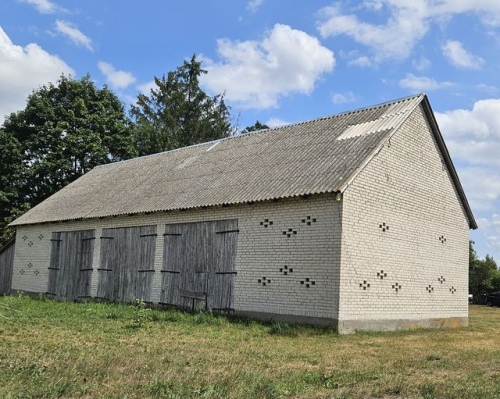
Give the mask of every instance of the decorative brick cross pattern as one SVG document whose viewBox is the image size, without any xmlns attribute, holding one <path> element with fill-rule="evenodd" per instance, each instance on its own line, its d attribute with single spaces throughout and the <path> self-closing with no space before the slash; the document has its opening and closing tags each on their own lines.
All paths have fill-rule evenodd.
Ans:
<svg viewBox="0 0 500 399">
<path fill-rule="evenodd" d="M 453 295 L 457 290 L 453 285 L 449 290 Z"/>
<path fill-rule="evenodd" d="M 271 280 L 266 278 L 267 277 L 262 277 L 262 278 L 257 280 L 259 284 L 263 285 L 261 286 L 266 286 L 266 285 L 271 283 Z"/>
<path fill-rule="evenodd" d="M 443 235 L 439 237 L 439 241 L 443 244 L 446 243 L 446 239 Z"/>
<path fill-rule="evenodd" d="M 260 224 L 262 226 L 265 228 L 266 228 L 273 225 L 273 221 L 272 221 L 268 219 L 264 219 L 264 221 L 261 221 Z"/>
<path fill-rule="evenodd" d="M 433 285 L 428 285 L 426 288 L 426 290 L 430 293 L 432 293 L 434 291 L 434 287 L 431 286 Z"/>
<path fill-rule="evenodd" d="M 385 232 L 389 230 L 389 226 L 385 224 L 387 223 L 383 222 L 382 224 L 379 224 L 379 228 L 383 231 L 381 232 Z"/>
<path fill-rule="evenodd" d="M 35 270 L 34 273 L 35 275 L 39 275 L 40 272 L 37 270 Z"/>
<path fill-rule="evenodd" d="M 367 281 L 363 281 L 363 282 L 359 284 L 359 287 L 363 289 L 364 290 L 365 290 L 370 287 L 370 285 Z"/>
<path fill-rule="evenodd" d="M 280 272 L 284 275 L 288 275 L 288 273 L 293 273 L 293 268 L 289 268 L 286 264 L 284 267 L 279 269 Z"/>
<path fill-rule="evenodd" d="M 26 274 L 25 273 L 25 270 L 23 269 L 21 269 L 19 273 L 22 275 Z"/>
<path fill-rule="evenodd" d="M 292 228 L 288 228 L 288 229 L 282 232 L 282 234 L 287 236 L 287 238 L 289 238 L 293 235 L 296 235 L 297 234 L 297 230 L 295 230 Z"/>
<path fill-rule="evenodd" d="M 316 281 L 314 281 L 309 278 L 305 278 L 305 280 L 301 280 L 300 283 L 301 285 L 305 285 L 306 288 L 310 288 L 310 286 L 317 284 L 314 282 Z"/>
<path fill-rule="evenodd" d="M 377 277 L 379 277 L 382 281 L 386 276 L 387 278 L 387 273 L 382 270 L 379 272 L 377 272 Z"/>
<path fill-rule="evenodd" d="M 32 268 L 33 264 L 31 262 L 27 264 L 27 266 L 28 268 Z"/>
<path fill-rule="evenodd" d="M 309 226 L 311 226 L 312 223 L 316 223 L 317 219 L 315 218 L 311 218 L 311 216 L 307 216 L 305 219 L 301 219 L 301 223 L 306 224 Z"/>
<path fill-rule="evenodd" d="M 24 241 L 25 241 L 29 238 L 25 235 L 24 234 L 22 238 L 23 240 Z"/>
<path fill-rule="evenodd" d="M 402 286 L 398 283 L 396 283 L 392 285 L 392 289 L 394 289 L 397 293 L 400 289 L 401 291 Z"/>
<path fill-rule="evenodd" d="M 31 240 L 27 245 L 30 247 L 32 247 L 34 244 Z"/>
<path fill-rule="evenodd" d="M 438 282 L 440 282 L 442 284 L 447 280 L 442 276 L 438 278 Z"/>
<path fill-rule="evenodd" d="M 44 238 L 43 234 L 41 234 L 38 236 L 39 240 L 42 240 Z"/>
</svg>

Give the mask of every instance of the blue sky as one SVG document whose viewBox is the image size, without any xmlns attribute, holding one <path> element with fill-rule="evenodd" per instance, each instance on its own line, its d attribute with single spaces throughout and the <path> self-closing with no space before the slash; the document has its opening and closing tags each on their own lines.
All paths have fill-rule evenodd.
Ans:
<svg viewBox="0 0 500 399">
<path fill-rule="evenodd" d="M 154 76 L 160 76 L 182 64 L 183 60 L 196 53 L 209 73 L 202 79 L 203 89 L 212 94 L 225 92 L 227 102 L 232 108 L 233 122 L 242 129 L 258 120 L 273 126 L 329 115 L 394 99 L 421 92 L 427 93 L 480 228 L 470 234 L 480 255 L 490 254 L 500 262 L 500 81 L 500 2 L 491 0 L 367 0 L 335 2 L 322 0 L 214 0 L 192 1 L 145 0 L 141 2 L 128 0 L 3 0 L 0 4 L 0 123 L 8 113 L 22 109 L 27 95 L 42 84 L 56 81 L 62 72 L 78 78 L 88 73 L 99 87 L 106 83 L 129 106 L 140 91 L 148 91 Z"/>
</svg>

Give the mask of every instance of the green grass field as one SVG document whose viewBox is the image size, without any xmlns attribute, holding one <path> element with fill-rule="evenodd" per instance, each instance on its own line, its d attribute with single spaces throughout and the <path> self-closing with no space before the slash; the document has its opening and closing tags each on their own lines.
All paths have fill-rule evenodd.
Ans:
<svg viewBox="0 0 500 399">
<path fill-rule="evenodd" d="M 202 313 L 193 315 L 175 311 L 150 310 L 129 305 L 114 305 L 95 303 L 66 303 L 15 297 L 0 297 L 0 398 L 283 398 L 500 398 L 500 308 L 470 306 L 470 327 L 453 330 L 421 330 L 387 333 L 364 333 L 348 336 L 341 336 L 324 329 L 234 320 Z"/>
</svg>

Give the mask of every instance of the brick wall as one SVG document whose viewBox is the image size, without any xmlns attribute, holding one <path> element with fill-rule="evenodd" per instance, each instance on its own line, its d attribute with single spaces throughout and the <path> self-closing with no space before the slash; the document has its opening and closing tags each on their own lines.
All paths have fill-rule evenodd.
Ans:
<svg viewBox="0 0 500 399">
<path fill-rule="evenodd" d="M 392 329 L 402 327 L 423 325 L 417 321 L 446 319 L 457 318 L 459 324 L 465 324 L 468 314 L 468 222 L 448 172 L 443 163 L 436 143 L 420 105 L 377 155 L 358 176 L 343 194 L 342 258 L 339 315 L 346 333 L 355 328 Z"/>
<path fill-rule="evenodd" d="M 92 295 L 96 296 L 100 249 L 100 237 L 103 228 L 151 225 L 158 225 L 153 286 L 153 302 L 159 302 L 163 248 L 163 234 L 166 224 L 228 219 L 238 219 L 238 240 L 235 287 L 235 308 L 240 311 L 256 312 L 336 319 L 338 306 L 338 288 L 340 256 L 340 204 L 332 196 L 323 195 L 304 199 L 285 199 L 281 201 L 192 210 L 180 212 L 163 212 L 149 215 L 113 217 L 102 219 L 18 227 L 16 243 L 13 282 L 13 289 L 35 292 L 46 292 L 47 288 L 52 232 L 77 230 L 94 229 L 96 238 L 94 249 L 92 285 Z M 267 285 L 261 284 L 265 276 Z"/>
</svg>

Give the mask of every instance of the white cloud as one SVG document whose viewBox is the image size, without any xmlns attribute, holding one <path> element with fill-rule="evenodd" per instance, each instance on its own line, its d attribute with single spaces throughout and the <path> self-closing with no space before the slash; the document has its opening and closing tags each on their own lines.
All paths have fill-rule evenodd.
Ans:
<svg viewBox="0 0 500 399">
<path fill-rule="evenodd" d="M 459 177 L 467 195 L 468 200 L 474 212 L 490 212 L 498 209 L 498 205 L 500 202 L 500 173 L 492 168 L 486 167 L 460 167 L 458 171 Z"/>
<path fill-rule="evenodd" d="M 436 90 L 445 88 L 453 86 L 453 83 L 445 81 L 446 82 L 437 82 L 435 79 L 423 76 L 416 76 L 410 73 L 405 78 L 400 80 L 399 85 L 403 88 L 408 89 L 413 92 L 424 92 Z"/>
<path fill-rule="evenodd" d="M 346 92 L 342 93 L 334 93 L 332 96 L 332 102 L 337 105 L 341 104 L 345 104 L 354 102 L 357 100 L 357 96 L 353 94 L 350 90 Z"/>
<path fill-rule="evenodd" d="M 450 63 L 456 67 L 466 69 L 480 69 L 484 61 L 481 57 L 476 56 L 468 52 L 459 41 L 449 40 L 442 47 L 443 53 Z"/>
<path fill-rule="evenodd" d="M 59 7 L 59 6 L 52 2 L 48 0 L 18 0 L 18 1 L 32 5 L 38 10 L 38 12 L 45 14 L 50 14 L 58 12 L 64 10 Z"/>
<path fill-rule="evenodd" d="M 270 127 L 272 128 L 281 126 L 288 125 L 291 123 L 286 121 L 285 121 L 279 118 L 273 117 L 274 118 L 270 118 L 265 124 Z"/>
<path fill-rule="evenodd" d="M 356 15 L 343 12 L 340 2 L 324 8 L 319 11 L 318 30 L 324 38 L 333 36 L 344 35 L 350 37 L 356 42 L 370 49 L 373 64 L 392 59 L 401 60 L 406 59 L 412 52 L 415 46 L 427 33 L 432 23 L 439 23 L 460 14 L 476 14 L 484 24 L 500 26 L 500 2 L 491 0 L 387 0 L 383 1 L 371 0 L 364 0 L 363 5 L 367 12 L 377 13 L 377 20 L 381 15 L 387 17 L 384 23 L 370 23 L 360 20 Z"/>
<path fill-rule="evenodd" d="M 247 3 L 247 9 L 253 13 L 255 13 L 262 4 L 265 1 L 263 0 L 252 0 Z"/>
<path fill-rule="evenodd" d="M 500 206 L 500 152 L 500 99 L 489 99 L 476 102 L 471 109 L 456 109 L 442 113 L 436 112 L 435 115 L 451 155 L 460 166 L 459 175 L 472 205 L 473 209 L 483 211 L 490 211 Z"/>
<path fill-rule="evenodd" d="M 37 45 L 33 43 L 23 47 L 14 44 L 0 26 L 0 125 L 2 124 L 6 115 L 24 108 L 26 103 L 27 96 L 35 89 L 44 84 L 57 81 L 61 74 L 70 75 L 74 75 L 74 71 L 65 62 L 55 55 L 50 54 Z"/>
<path fill-rule="evenodd" d="M 368 67 L 373 65 L 373 63 L 368 56 L 360 56 L 348 62 L 348 65 L 351 66 Z"/>
<path fill-rule="evenodd" d="M 157 86 L 154 80 L 141 84 L 138 85 L 137 88 L 142 94 L 149 95 L 152 89 L 156 89 L 157 87 Z"/>
<path fill-rule="evenodd" d="M 92 40 L 84 34 L 70 22 L 60 20 L 56 20 L 56 30 L 60 33 L 66 36 L 75 44 L 79 46 L 82 46 L 86 48 L 91 51 L 93 51 Z"/>
<path fill-rule="evenodd" d="M 416 59 L 412 61 L 412 65 L 416 70 L 421 71 L 427 70 L 431 65 L 432 64 L 430 60 L 427 58 L 423 56 L 422 56 L 418 59 Z"/>
<path fill-rule="evenodd" d="M 136 79 L 132 73 L 120 70 L 116 70 L 112 65 L 106 62 L 100 61 L 98 65 L 99 70 L 103 73 L 106 78 L 106 82 L 110 84 L 114 88 L 123 89 L 135 83 Z"/>
<path fill-rule="evenodd" d="M 333 52 L 320 44 L 317 38 L 309 35 L 302 31 L 293 29 L 289 25 L 276 24 L 261 42 L 253 41 L 234 42 L 228 39 L 218 39 L 218 54 L 223 61 L 216 63 L 209 59 L 204 59 L 208 73 L 202 77 L 201 81 L 212 92 L 226 92 L 226 99 L 238 103 L 243 108 L 264 108 L 277 107 L 280 97 L 293 93 L 309 94 L 314 90 L 316 82 L 325 73 L 333 71 L 335 60 Z"/>
<path fill-rule="evenodd" d="M 390 12 L 390 17 L 385 25 L 370 24 L 359 20 L 357 16 L 352 14 L 348 15 L 342 13 L 341 8 L 339 4 L 323 8 L 320 12 L 321 20 L 318 25 L 319 31 L 323 37 L 342 35 L 347 35 L 357 42 L 366 46 L 372 50 L 374 63 L 389 59 L 403 59 L 408 57 L 415 44 L 427 33 L 428 25 L 425 16 L 428 11 L 424 0 L 402 1 L 391 0 L 387 2 Z"/>
<path fill-rule="evenodd" d="M 361 8 L 377 11 L 381 10 L 383 8 L 383 4 L 382 0 L 364 0 L 360 7 Z"/>
<path fill-rule="evenodd" d="M 493 0 L 432 0 L 434 1 L 427 0 L 432 7 L 431 9 L 432 13 L 430 14 L 437 16 L 449 16 L 466 13 L 478 15 L 484 24 L 497 26 L 500 25 L 500 2 Z"/>
<path fill-rule="evenodd" d="M 490 95 L 494 95 L 498 94 L 499 90 L 497 87 L 491 85 L 483 84 L 479 84 L 475 86 L 477 89 Z"/>
</svg>

